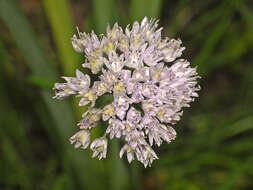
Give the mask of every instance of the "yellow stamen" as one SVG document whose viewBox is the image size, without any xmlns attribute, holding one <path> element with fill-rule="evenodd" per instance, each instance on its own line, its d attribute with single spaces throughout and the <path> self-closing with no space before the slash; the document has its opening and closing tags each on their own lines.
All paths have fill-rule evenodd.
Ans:
<svg viewBox="0 0 253 190">
<path fill-rule="evenodd" d="M 99 146 L 98 148 L 97 146 L 97 151 L 102 152 L 103 152 L 104 148 L 104 146 Z"/>
<path fill-rule="evenodd" d="M 139 33 L 137 34 L 136 35 L 136 39 L 134 41 L 134 45 L 136 45 L 138 43 L 141 36 L 141 34 Z"/>
<path fill-rule="evenodd" d="M 105 83 L 100 83 L 98 87 L 98 92 L 106 92 L 107 88 L 105 85 Z"/>
<path fill-rule="evenodd" d="M 113 89 L 114 92 L 122 92 L 125 88 L 125 86 L 123 82 L 121 81 L 117 83 L 116 83 Z"/>
<path fill-rule="evenodd" d="M 88 91 L 84 96 L 90 101 L 96 100 L 95 99 L 95 94 L 90 91 Z"/>
<path fill-rule="evenodd" d="M 147 31 L 146 34 L 146 38 L 148 38 L 150 34 L 150 31 Z"/>
<path fill-rule="evenodd" d="M 157 113 L 158 118 L 163 118 L 166 110 L 164 109 L 160 109 Z"/>
<path fill-rule="evenodd" d="M 111 31 L 111 36 L 114 37 L 116 30 L 114 27 Z"/>
<path fill-rule="evenodd" d="M 104 46 L 103 50 L 106 52 L 113 50 L 115 47 L 115 45 L 111 42 L 108 43 L 108 44 Z"/>
<path fill-rule="evenodd" d="M 123 39 L 119 42 L 121 42 L 122 47 L 125 47 L 123 48 L 127 47 L 126 43 L 127 43 L 126 39 Z"/>
<path fill-rule="evenodd" d="M 84 131 L 82 134 L 81 132 L 81 134 L 76 140 L 80 142 L 83 142 L 86 134 Z"/>
<path fill-rule="evenodd" d="M 90 117 L 90 119 L 93 123 L 94 122 L 99 120 L 99 117 L 100 115 L 96 113 L 94 115 L 93 113 Z"/>
<path fill-rule="evenodd" d="M 137 72 L 135 76 L 137 79 L 142 79 L 142 74 L 139 72 Z"/>
<path fill-rule="evenodd" d="M 132 128 L 128 123 L 124 126 L 126 127 L 126 131 L 129 132 L 130 132 Z"/>
<path fill-rule="evenodd" d="M 155 77 L 158 81 L 160 79 L 161 73 L 161 72 L 157 70 L 156 72 L 155 70 Z"/>
<path fill-rule="evenodd" d="M 150 103 L 146 103 L 145 105 L 147 110 L 151 110 L 153 107 L 154 106 Z"/>
<path fill-rule="evenodd" d="M 107 107 L 104 111 L 104 113 L 110 116 L 114 116 L 115 112 L 114 111 L 114 107 L 112 106 Z"/>
<path fill-rule="evenodd" d="M 128 153 L 133 151 L 133 150 L 129 145 L 126 151 Z"/>
<path fill-rule="evenodd" d="M 100 55 L 100 49 L 96 49 L 96 50 L 92 52 L 92 55 L 96 57 Z"/>
<path fill-rule="evenodd" d="M 67 88 L 63 91 L 67 93 L 72 91 L 72 89 L 68 88 Z"/>
<path fill-rule="evenodd" d="M 94 59 L 90 61 L 91 70 L 94 71 L 98 71 L 99 63 L 100 65 L 100 60 L 98 59 Z"/>
</svg>

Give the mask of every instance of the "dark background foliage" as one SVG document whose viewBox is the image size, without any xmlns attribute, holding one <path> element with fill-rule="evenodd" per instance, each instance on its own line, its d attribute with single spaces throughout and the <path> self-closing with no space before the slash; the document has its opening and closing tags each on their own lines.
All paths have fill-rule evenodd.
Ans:
<svg viewBox="0 0 253 190">
<path fill-rule="evenodd" d="M 0 0 L 0 163 L 0 189 L 50 189 L 54 190 L 67 189 L 87 189 L 94 190 L 98 189 L 123 190 L 127 189 L 164 190 L 231 190 L 253 190 L 253 151 L 252 146 L 253 130 L 253 53 L 253 2 L 249 0 L 180 0 L 176 1 L 168 0 L 51 0 Z M 89 32 L 93 29 L 98 33 L 104 32 L 108 22 L 112 24 L 117 21 L 120 25 L 125 26 L 133 21 L 141 19 L 145 16 L 160 18 L 160 26 L 164 27 L 163 35 L 181 39 L 186 47 L 183 56 L 196 66 L 201 76 L 200 83 L 202 87 L 199 98 L 193 103 L 191 108 L 187 108 L 181 121 L 175 127 L 179 136 L 173 143 L 156 148 L 160 159 L 154 162 L 151 168 L 144 169 L 142 165 L 134 161 L 130 166 L 125 159 L 120 160 L 118 154 L 120 146 L 116 141 L 110 142 L 107 160 L 99 161 L 90 158 L 91 152 L 74 149 L 68 142 L 68 138 L 77 130 L 76 124 L 83 110 L 77 106 L 77 101 L 70 98 L 61 102 L 52 100 L 53 93 L 51 88 L 54 82 L 60 81 L 60 75 L 73 75 L 76 67 L 80 68 L 84 58 L 72 50 L 70 38 L 75 32 L 75 25 L 84 31 Z M 93 135 L 98 136 L 100 131 L 96 130 Z"/>
</svg>

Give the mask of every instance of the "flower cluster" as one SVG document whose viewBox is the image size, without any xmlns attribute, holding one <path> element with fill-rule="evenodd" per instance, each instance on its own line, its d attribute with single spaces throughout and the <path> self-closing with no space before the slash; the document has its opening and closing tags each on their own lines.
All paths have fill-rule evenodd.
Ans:
<svg viewBox="0 0 253 190">
<path fill-rule="evenodd" d="M 82 67 L 89 68 L 94 75 L 90 76 L 76 69 L 76 77 L 63 77 L 66 83 L 56 83 L 54 87 L 55 93 L 54 98 L 59 99 L 76 94 L 80 99 L 79 106 L 89 105 L 87 111 L 83 114 L 83 118 L 78 124 L 80 131 L 70 138 L 70 142 L 75 144 L 75 148 L 81 147 L 85 149 L 89 146 L 91 139 L 91 130 L 99 124 L 103 120 L 105 135 L 96 139 L 91 143 L 90 147 L 93 152 L 92 157 L 105 158 L 108 144 L 107 133 L 110 139 L 119 138 L 123 139 L 125 143 L 120 151 L 120 157 L 126 154 L 129 163 L 135 159 L 143 163 L 145 167 L 153 162 L 158 157 L 152 148 L 152 145 L 160 146 L 163 141 L 169 143 L 176 138 L 176 132 L 171 126 L 181 119 L 182 107 L 189 107 L 189 103 L 193 101 L 198 96 L 197 92 L 200 88 L 197 83 L 198 76 L 195 68 L 191 68 L 189 62 L 179 58 L 185 48 L 181 46 L 182 41 L 168 38 L 162 39 L 161 34 L 162 28 L 157 29 L 159 22 L 153 19 L 149 20 L 145 17 L 141 23 L 135 22 L 130 30 L 129 24 L 124 30 L 116 23 L 111 29 L 108 25 L 106 35 L 97 36 L 93 31 L 89 34 L 78 32 L 78 36 L 74 35 L 72 39 L 72 43 L 75 50 L 80 53 L 84 53 L 86 60 Z M 96 101 L 105 94 L 109 94 L 112 98 L 111 102 L 101 106 L 97 106 Z"/>
</svg>

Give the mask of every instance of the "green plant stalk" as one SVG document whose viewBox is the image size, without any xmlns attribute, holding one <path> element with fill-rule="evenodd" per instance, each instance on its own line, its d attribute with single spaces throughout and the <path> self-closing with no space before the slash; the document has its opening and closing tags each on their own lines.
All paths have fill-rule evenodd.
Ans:
<svg viewBox="0 0 253 190">
<path fill-rule="evenodd" d="M 124 166 L 122 161 L 119 157 L 119 143 L 117 142 L 112 142 L 107 150 L 111 150 L 107 153 L 111 155 L 106 155 L 112 158 L 107 160 L 108 164 L 107 165 L 109 166 L 108 170 L 110 171 L 109 175 L 110 179 L 109 181 L 110 189 L 113 190 L 119 190 L 117 189 L 123 190 L 127 189 L 127 187 L 128 181 L 126 168 Z M 106 30 L 107 24 L 113 25 L 114 23 L 118 17 L 118 8 L 116 5 L 116 1 L 114 0 L 92 0 L 92 8 L 93 12 L 91 20 L 96 24 L 94 26 L 97 33 L 104 33 Z M 101 101 L 103 102 L 102 104 L 107 101 L 109 97 L 103 97 L 105 98 Z M 99 129 L 98 133 L 101 132 Z M 104 126 L 100 126 L 98 127 L 102 127 Z"/>
<path fill-rule="evenodd" d="M 160 13 L 162 4 L 162 0 L 131 0 L 130 5 L 129 13 L 130 17 L 130 21 L 132 22 L 136 20 L 140 21 L 142 19 L 146 16 L 147 16 L 150 18 L 158 18 L 158 17 Z M 134 177 L 138 179 L 133 180 L 134 186 L 136 189 L 140 187 L 140 182 L 141 174 L 140 167 L 136 166 L 133 166 L 133 163 L 131 166 L 131 172 Z"/>
</svg>

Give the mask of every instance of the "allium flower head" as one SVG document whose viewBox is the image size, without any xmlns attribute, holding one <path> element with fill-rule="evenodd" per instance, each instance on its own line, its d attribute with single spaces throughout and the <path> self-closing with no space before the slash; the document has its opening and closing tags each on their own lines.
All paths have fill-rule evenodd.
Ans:
<svg viewBox="0 0 253 190">
<path fill-rule="evenodd" d="M 200 88 L 197 82 L 198 76 L 195 68 L 190 67 L 190 63 L 186 60 L 180 58 L 184 49 L 181 40 L 162 38 L 161 34 L 162 28 L 158 28 L 158 21 L 154 19 L 148 20 L 146 16 L 141 22 L 134 22 L 132 28 L 128 25 L 124 30 L 116 23 L 111 29 L 108 25 L 105 35 L 97 36 L 93 31 L 89 34 L 78 32 L 78 36 L 74 35 L 72 39 L 72 43 L 75 50 L 80 53 L 84 54 L 86 59 L 82 66 L 91 70 L 94 76 L 87 75 L 76 69 L 76 77 L 63 77 L 66 83 L 56 83 L 54 87 L 55 93 L 54 98 L 59 99 L 76 94 L 80 99 L 79 106 L 89 105 L 87 111 L 83 114 L 83 118 L 78 124 L 80 131 L 70 138 L 70 142 L 75 144 L 75 148 L 82 147 L 83 149 L 87 148 L 91 140 L 90 133 L 93 128 L 98 126 L 99 122 L 103 124 L 104 135 L 92 141 L 90 147 L 93 152 L 92 158 L 98 156 L 99 159 L 106 158 L 108 139 L 116 138 L 121 139 L 125 142 L 120 151 L 120 158 L 125 154 L 129 163 L 136 159 L 144 164 L 145 167 L 151 165 L 153 161 L 159 158 L 151 147 L 154 145 L 160 146 L 164 141 L 169 143 L 176 138 L 176 131 L 172 128 L 183 114 L 182 107 L 189 107 L 189 103 L 193 101 L 198 96 L 197 92 Z M 104 96 L 112 101 L 104 101 Z"/>
</svg>

